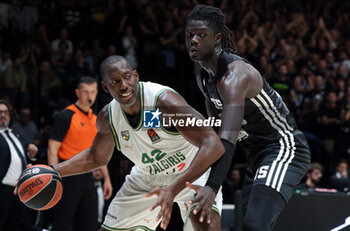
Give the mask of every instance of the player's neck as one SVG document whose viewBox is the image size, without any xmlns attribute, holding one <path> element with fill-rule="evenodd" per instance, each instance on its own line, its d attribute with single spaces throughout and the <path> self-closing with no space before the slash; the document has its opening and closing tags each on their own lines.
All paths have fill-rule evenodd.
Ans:
<svg viewBox="0 0 350 231">
<path fill-rule="evenodd" d="M 140 100 L 138 96 L 137 99 L 135 103 L 133 105 L 129 106 L 125 105 L 121 105 L 122 108 L 125 113 L 126 114 L 132 116 L 133 116 L 137 115 L 140 111 L 141 107 L 140 106 Z"/>
<path fill-rule="evenodd" d="M 221 47 L 216 47 L 218 48 L 215 48 L 213 55 L 208 58 L 208 59 L 203 61 L 198 64 L 200 64 L 202 68 L 204 68 L 209 75 L 210 76 L 215 76 L 216 73 L 218 68 L 218 63 L 219 57 L 221 54 L 223 50 L 222 51 Z"/>
</svg>

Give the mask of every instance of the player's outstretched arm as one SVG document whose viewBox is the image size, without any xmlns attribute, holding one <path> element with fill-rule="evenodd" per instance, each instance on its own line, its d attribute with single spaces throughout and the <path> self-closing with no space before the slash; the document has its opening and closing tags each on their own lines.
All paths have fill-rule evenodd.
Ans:
<svg viewBox="0 0 350 231">
<path fill-rule="evenodd" d="M 114 141 L 109 127 L 108 112 L 106 105 L 99 113 L 97 119 L 97 126 L 98 132 L 94 139 L 92 146 L 84 150 L 70 159 L 62 162 L 53 166 L 55 169 L 62 177 L 80 174 L 90 172 L 98 168 L 107 164 L 113 152 L 114 148 Z"/>
<path fill-rule="evenodd" d="M 224 148 L 215 132 L 211 127 L 195 126 L 186 126 L 177 125 L 176 128 L 187 140 L 199 148 L 199 149 L 195 157 L 186 171 L 179 177 L 168 187 L 163 189 L 159 188 L 155 189 L 150 193 L 145 196 L 158 195 L 158 202 L 150 209 L 153 210 L 156 206 L 161 206 L 161 209 L 157 217 L 158 220 L 162 219 L 161 226 L 164 230 L 169 223 L 172 209 L 173 201 L 176 195 L 186 187 L 186 182 L 192 182 L 198 178 L 216 161 L 221 157 L 224 152 Z M 176 93 L 171 91 L 167 91 L 160 96 L 158 101 L 157 106 L 163 114 L 173 114 L 172 120 L 186 119 L 186 117 L 203 120 L 205 119 L 202 115 L 190 106 L 181 96 Z"/>
</svg>

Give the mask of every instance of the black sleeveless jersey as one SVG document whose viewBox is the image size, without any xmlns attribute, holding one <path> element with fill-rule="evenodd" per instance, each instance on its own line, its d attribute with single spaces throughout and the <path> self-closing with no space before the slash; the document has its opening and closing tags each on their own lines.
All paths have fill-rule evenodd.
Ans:
<svg viewBox="0 0 350 231">
<path fill-rule="evenodd" d="M 293 131 L 296 129 L 296 124 L 288 109 L 277 92 L 263 79 L 263 86 L 258 95 L 253 98 L 246 98 L 245 103 L 244 116 L 241 129 L 237 141 L 241 148 L 248 154 L 262 148 L 268 144 L 278 142 L 283 135 L 290 142 L 294 142 L 292 136 Z M 226 72 L 228 65 L 234 61 L 239 60 L 249 63 L 247 60 L 237 55 L 224 52 L 219 56 L 217 74 L 213 77 L 209 77 L 208 73 L 202 68 L 200 78 L 204 94 L 211 103 L 220 117 L 224 106 L 223 100 L 222 100 L 218 91 L 218 87 L 221 79 Z"/>
</svg>

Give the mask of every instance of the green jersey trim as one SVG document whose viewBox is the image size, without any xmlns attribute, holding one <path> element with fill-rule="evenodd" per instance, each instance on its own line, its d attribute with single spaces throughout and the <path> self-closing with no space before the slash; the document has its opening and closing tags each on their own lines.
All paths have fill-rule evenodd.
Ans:
<svg viewBox="0 0 350 231">
<path fill-rule="evenodd" d="M 119 151 L 121 151 L 118 137 L 117 132 L 115 130 L 112 119 L 111 104 L 109 104 L 108 107 L 108 114 L 109 126 L 115 143 L 116 147 Z"/>
<path fill-rule="evenodd" d="M 157 93 L 154 101 L 154 107 L 156 110 L 156 106 L 159 98 L 161 94 L 162 94 L 166 91 L 171 91 L 181 96 L 182 97 L 179 93 L 172 89 L 163 89 Z M 171 131 L 165 128 L 161 122 L 161 126 L 162 130 L 168 134 L 175 135 L 180 135 L 180 133 L 178 132 Z"/>
</svg>

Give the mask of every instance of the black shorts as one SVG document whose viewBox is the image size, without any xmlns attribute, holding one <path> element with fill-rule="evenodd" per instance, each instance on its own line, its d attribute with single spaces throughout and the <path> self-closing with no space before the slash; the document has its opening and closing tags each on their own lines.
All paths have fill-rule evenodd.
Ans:
<svg viewBox="0 0 350 231">
<path fill-rule="evenodd" d="M 282 195 L 286 202 L 288 201 L 291 196 L 296 185 L 299 184 L 307 171 L 310 161 L 310 154 L 308 145 L 303 133 L 298 130 L 296 130 L 287 137 L 281 137 L 278 143 L 277 142 L 266 145 L 265 147 L 252 155 L 250 155 L 247 161 L 246 172 L 244 179 L 243 194 L 245 196 L 249 195 L 251 187 L 255 185 L 265 185 L 274 189 Z"/>
</svg>

